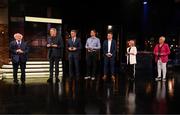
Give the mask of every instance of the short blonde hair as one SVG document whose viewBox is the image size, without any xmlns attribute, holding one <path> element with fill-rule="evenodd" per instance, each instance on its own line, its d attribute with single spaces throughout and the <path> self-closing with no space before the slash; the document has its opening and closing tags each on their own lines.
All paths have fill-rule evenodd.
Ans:
<svg viewBox="0 0 180 115">
<path fill-rule="evenodd" d="M 132 43 L 132 46 L 135 46 L 135 40 L 130 40 L 131 41 L 129 41 L 131 45 Z"/>
</svg>

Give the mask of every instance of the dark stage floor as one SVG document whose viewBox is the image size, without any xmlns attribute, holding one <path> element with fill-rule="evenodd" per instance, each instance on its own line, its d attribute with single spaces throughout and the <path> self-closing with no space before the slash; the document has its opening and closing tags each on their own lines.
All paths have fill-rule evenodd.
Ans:
<svg viewBox="0 0 180 115">
<path fill-rule="evenodd" d="M 51 114 L 55 113 L 72 114 L 128 114 L 135 113 L 133 114 L 150 113 L 180 113 L 180 72 L 177 70 L 168 70 L 168 81 L 164 82 L 155 82 L 152 77 L 148 72 L 144 71 L 137 73 L 136 81 L 132 82 L 127 81 L 124 76 L 118 76 L 115 83 L 110 81 L 104 82 L 100 80 L 93 81 L 87 80 L 71 80 L 65 79 L 61 82 L 57 84 L 50 84 L 46 83 L 46 79 L 41 78 L 33 79 L 27 79 L 26 86 L 24 87 L 20 85 L 16 86 L 13 84 L 11 79 L 0 81 L 0 113 L 17 113 L 40 114 Z"/>
</svg>

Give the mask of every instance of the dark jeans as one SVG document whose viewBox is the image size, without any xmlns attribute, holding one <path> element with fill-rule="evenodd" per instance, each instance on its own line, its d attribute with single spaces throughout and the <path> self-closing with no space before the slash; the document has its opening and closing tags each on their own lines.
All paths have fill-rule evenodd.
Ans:
<svg viewBox="0 0 180 115">
<path fill-rule="evenodd" d="M 115 73 L 115 66 L 114 68 L 115 64 L 115 58 L 114 57 L 108 58 L 110 57 L 104 57 L 104 75 L 107 75 L 109 71 L 110 68 L 111 75 L 114 75 Z"/>
<path fill-rule="evenodd" d="M 15 63 L 14 61 L 13 64 L 13 77 L 15 82 L 19 81 L 18 80 L 17 75 L 18 71 L 18 67 L 20 64 L 21 74 L 21 81 L 24 82 L 25 82 L 25 72 L 26 66 L 26 62 L 20 62 L 22 61 Z"/>
<path fill-rule="evenodd" d="M 49 68 L 50 72 L 50 78 L 53 78 L 54 64 L 55 66 L 55 78 L 58 78 L 59 74 L 59 64 L 60 58 L 56 57 L 51 57 L 49 60 L 50 66 L 50 70 Z"/>
<path fill-rule="evenodd" d="M 69 63 L 69 76 L 72 77 L 73 77 L 74 70 L 75 70 L 75 74 L 77 78 L 78 77 L 80 76 L 79 67 L 79 55 L 75 53 L 72 53 L 68 55 Z M 75 67 L 75 68 L 74 69 L 74 67 Z"/>
<path fill-rule="evenodd" d="M 127 67 L 127 74 L 129 78 L 135 78 L 135 64 L 128 64 Z"/>
<path fill-rule="evenodd" d="M 96 77 L 96 73 L 98 62 L 97 64 L 98 55 L 97 54 L 99 53 L 95 52 L 88 52 L 87 55 L 86 59 L 87 63 L 87 76 L 91 76 Z"/>
</svg>

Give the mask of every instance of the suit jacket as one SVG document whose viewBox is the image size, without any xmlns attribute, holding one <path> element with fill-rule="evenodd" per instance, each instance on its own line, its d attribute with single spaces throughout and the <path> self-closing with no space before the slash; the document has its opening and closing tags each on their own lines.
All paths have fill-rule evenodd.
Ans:
<svg viewBox="0 0 180 115">
<path fill-rule="evenodd" d="M 128 62 L 130 62 L 130 64 L 136 64 L 138 62 L 136 61 L 137 49 L 135 46 L 131 47 L 131 49 L 130 49 L 130 53 L 134 53 L 135 55 L 132 55 L 131 54 L 129 55 L 130 57 L 129 59 L 127 54 L 127 64 L 128 64 Z M 129 49 L 130 47 L 127 48 L 127 53 L 129 52 Z M 130 60 L 129 60 L 130 59 Z"/>
<path fill-rule="evenodd" d="M 53 44 L 59 46 L 55 48 L 53 47 L 49 47 L 48 50 L 48 57 L 49 59 L 53 57 L 60 58 L 62 58 L 63 54 L 63 49 L 64 45 L 63 47 L 63 41 L 61 37 L 60 36 L 56 36 L 55 38 L 48 37 L 47 42 L 47 44 L 51 44 L 52 45 Z"/>
<path fill-rule="evenodd" d="M 23 41 L 21 41 L 21 44 L 19 48 L 15 39 L 14 41 L 11 41 L 10 44 L 10 48 L 11 58 L 13 63 L 18 63 L 20 61 L 22 62 L 26 62 L 28 58 L 28 53 L 29 49 L 27 43 Z M 20 54 L 16 52 L 17 49 L 21 49 L 24 53 Z"/>
<path fill-rule="evenodd" d="M 81 50 L 82 47 L 80 38 L 76 38 L 75 42 L 73 44 L 72 38 L 70 38 L 68 39 L 67 48 L 71 47 L 75 47 L 78 49 L 75 51 L 69 51 L 68 49 L 68 53 L 69 55 L 74 54 L 80 54 Z"/>
<path fill-rule="evenodd" d="M 113 59 L 116 55 L 116 41 L 112 39 L 110 51 L 110 54 L 111 52 Z M 103 44 L 103 53 L 105 57 L 108 52 L 108 40 L 105 40 Z"/>
<path fill-rule="evenodd" d="M 160 48 L 160 53 L 159 57 L 163 63 L 169 62 L 168 61 L 168 56 L 170 53 L 170 49 L 168 45 L 169 44 L 164 43 L 161 49 Z M 158 59 L 158 54 L 159 50 L 158 52 L 159 48 L 159 44 L 157 44 L 154 49 L 155 60 L 157 63 Z"/>
</svg>

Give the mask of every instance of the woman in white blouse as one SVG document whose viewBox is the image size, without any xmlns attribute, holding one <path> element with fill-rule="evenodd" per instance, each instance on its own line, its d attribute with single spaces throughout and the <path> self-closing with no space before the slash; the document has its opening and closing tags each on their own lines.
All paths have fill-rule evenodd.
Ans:
<svg viewBox="0 0 180 115">
<path fill-rule="evenodd" d="M 135 64 L 137 63 L 136 59 L 137 49 L 135 46 L 135 41 L 133 40 L 129 40 L 128 45 L 129 45 L 127 49 L 127 68 L 128 76 L 130 80 L 134 80 L 135 78 Z"/>
</svg>

